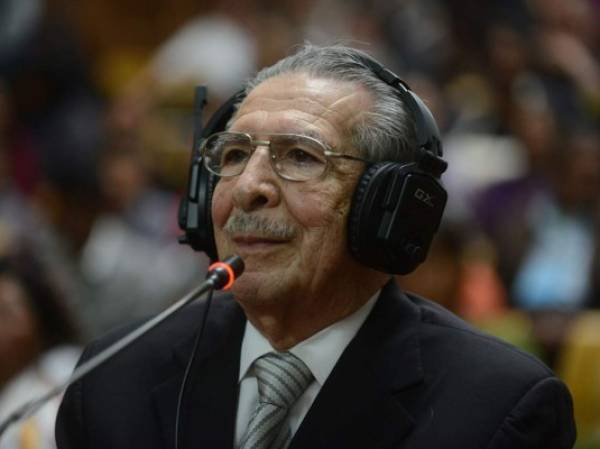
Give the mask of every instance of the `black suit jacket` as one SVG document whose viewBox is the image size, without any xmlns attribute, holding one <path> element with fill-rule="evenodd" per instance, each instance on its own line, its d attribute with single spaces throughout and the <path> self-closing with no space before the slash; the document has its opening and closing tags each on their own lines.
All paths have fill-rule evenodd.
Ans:
<svg viewBox="0 0 600 449">
<path fill-rule="evenodd" d="M 342 355 L 295 435 L 288 449 L 361 449 L 422 448 L 555 449 L 572 447 L 575 437 L 571 398 L 564 384 L 541 362 L 507 344 L 477 331 L 444 309 L 428 301 L 400 292 L 393 283 L 388 283 L 367 320 Z M 191 306 L 93 373 L 69 388 L 62 403 L 57 422 L 57 441 L 60 449 L 173 448 L 178 397 L 184 371 L 193 346 L 194 335 L 203 311 L 203 304 Z M 179 423 L 180 449 L 217 449 L 233 447 L 238 389 L 239 360 L 245 319 L 240 307 L 230 298 L 215 298 L 190 374 L 188 386 L 182 402 Z M 122 332 L 113 334 L 88 347 L 83 357 L 87 358 L 120 336 Z"/>
</svg>

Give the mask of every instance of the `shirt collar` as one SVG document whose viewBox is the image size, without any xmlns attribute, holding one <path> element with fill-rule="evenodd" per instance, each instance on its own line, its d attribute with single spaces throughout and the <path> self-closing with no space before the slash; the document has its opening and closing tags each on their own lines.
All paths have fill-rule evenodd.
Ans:
<svg viewBox="0 0 600 449">
<path fill-rule="evenodd" d="M 337 362 L 346 347 L 354 337 L 366 319 L 373 307 L 379 294 L 378 291 L 369 301 L 352 314 L 334 323 L 294 346 L 289 351 L 304 362 L 310 369 L 318 383 L 322 386 Z M 275 350 L 264 336 L 247 320 L 243 339 L 240 362 L 239 381 L 249 375 L 250 368 L 255 360 L 267 353 Z"/>
</svg>

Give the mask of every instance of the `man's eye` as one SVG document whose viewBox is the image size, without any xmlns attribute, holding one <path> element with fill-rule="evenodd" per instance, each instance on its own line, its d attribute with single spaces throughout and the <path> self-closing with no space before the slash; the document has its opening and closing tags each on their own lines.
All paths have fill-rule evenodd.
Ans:
<svg viewBox="0 0 600 449">
<path fill-rule="evenodd" d="M 222 156 L 221 161 L 222 166 L 228 166 L 235 165 L 243 163 L 247 160 L 248 156 L 248 152 L 242 149 L 233 147 L 235 148 L 228 148 L 224 151 Z"/>
<path fill-rule="evenodd" d="M 324 162 L 315 155 L 311 153 L 300 148 L 293 148 L 286 153 L 286 157 L 289 161 L 299 165 L 304 165 L 321 164 Z"/>
</svg>

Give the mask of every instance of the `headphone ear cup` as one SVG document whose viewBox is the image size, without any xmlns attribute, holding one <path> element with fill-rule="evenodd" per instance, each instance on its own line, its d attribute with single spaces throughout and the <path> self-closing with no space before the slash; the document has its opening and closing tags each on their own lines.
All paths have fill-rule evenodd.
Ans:
<svg viewBox="0 0 600 449">
<path fill-rule="evenodd" d="M 203 251 L 213 260 L 217 259 L 216 245 L 214 240 L 212 216 L 211 211 L 212 197 L 218 177 L 209 172 L 204 166 L 203 161 L 197 148 L 196 136 L 199 135 L 205 138 L 214 133 L 223 131 L 236 110 L 234 106 L 246 96 L 244 90 L 240 90 L 227 100 L 212 116 L 203 130 L 196 130 L 194 134 L 194 147 L 192 151 L 192 159 L 188 179 L 188 190 L 181 200 L 179 210 L 179 227 L 185 233 L 179 239 L 180 243 L 190 245 L 195 251 Z"/>
<path fill-rule="evenodd" d="M 206 240 L 201 243 L 201 249 L 206 252 L 206 253 L 212 261 L 218 260 L 216 245 L 213 229 L 212 210 L 212 199 L 215 187 L 218 181 L 218 177 L 207 170 L 203 168 L 203 175 L 205 175 L 205 181 L 201 180 L 200 182 L 205 182 L 206 184 L 205 192 L 203 196 L 199 196 L 199 208 L 203 209 L 205 228 L 203 236 Z"/>
<path fill-rule="evenodd" d="M 376 270 L 393 274 L 406 274 L 411 272 L 425 259 L 434 235 L 440 224 L 447 197 L 446 192 L 437 179 L 418 169 L 415 163 L 405 164 L 393 162 L 381 162 L 373 165 L 366 170 L 357 184 L 349 217 L 348 239 L 351 253 L 359 262 Z"/>
<path fill-rule="evenodd" d="M 387 164 L 386 162 L 379 162 L 367 167 L 360 178 L 355 189 L 348 219 L 348 241 L 351 254 L 360 261 L 361 248 L 363 245 L 363 237 L 364 229 L 361 233 L 361 227 L 364 228 L 364 220 L 360 220 L 364 209 L 365 199 L 373 177 L 381 168 Z"/>
<path fill-rule="evenodd" d="M 217 180 L 217 177 L 204 168 L 201 158 L 192 164 L 190 171 L 189 191 L 181 200 L 179 211 L 179 227 L 186 232 L 180 239 L 180 242 L 190 245 L 195 251 L 204 251 L 212 261 L 217 259 L 217 253 L 214 239 L 211 209 L 212 197 Z"/>
</svg>

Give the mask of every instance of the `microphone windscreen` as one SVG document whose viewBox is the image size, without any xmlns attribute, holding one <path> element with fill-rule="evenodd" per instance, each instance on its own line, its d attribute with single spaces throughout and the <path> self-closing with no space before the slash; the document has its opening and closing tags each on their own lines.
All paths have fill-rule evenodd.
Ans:
<svg viewBox="0 0 600 449">
<path fill-rule="evenodd" d="M 232 255 L 221 261 L 215 263 L 210 266 L 208 270 L 207 278 L 211 280 L 214 288 L 218 290 L 222 289 L 226 290 L 230 288 L 237 277 L 238 277 L 243 273 L 244 267 L 244 263 L 240 256 Z"/>
</svg>

